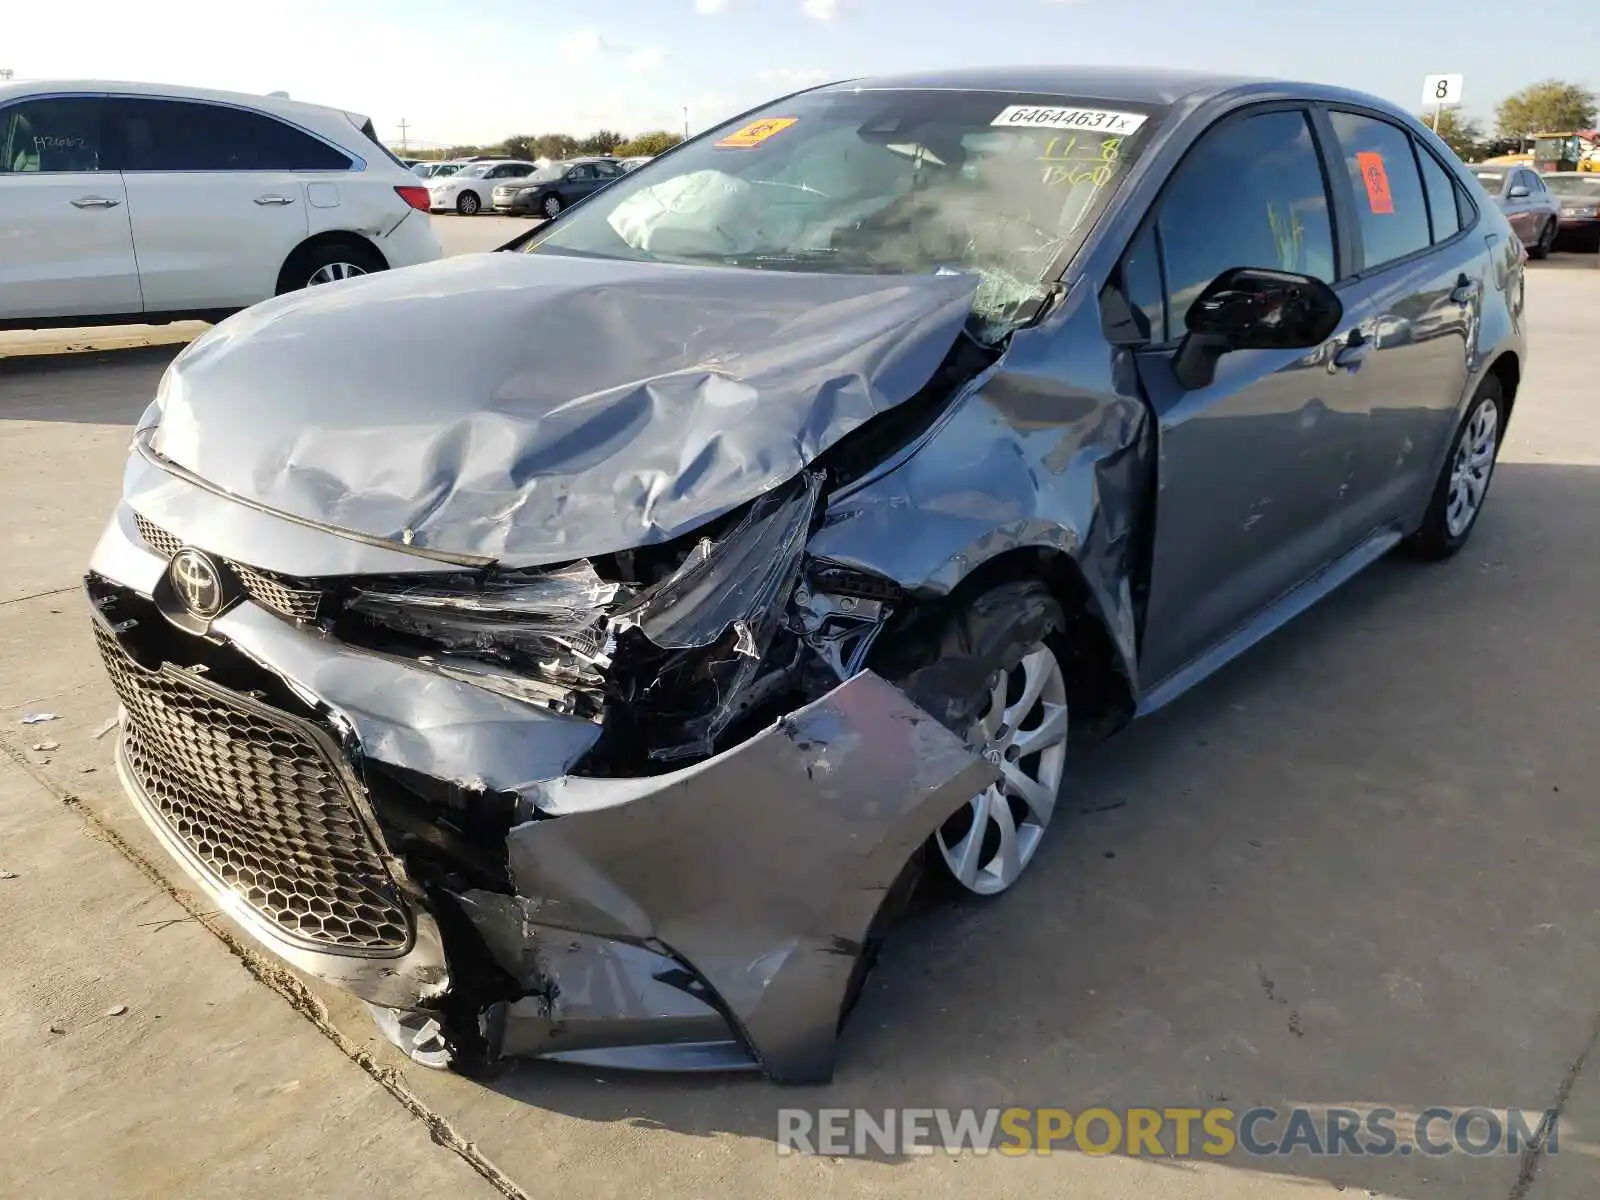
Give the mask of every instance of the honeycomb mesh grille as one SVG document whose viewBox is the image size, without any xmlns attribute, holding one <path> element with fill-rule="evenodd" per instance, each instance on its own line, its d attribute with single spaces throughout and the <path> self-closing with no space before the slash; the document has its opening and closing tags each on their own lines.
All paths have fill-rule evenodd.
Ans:
<svg viewBox="0 0 1600 1200">
<path fill-rule="evenodd" d="M 256 602 L 294 620 L 315 621 L 322 597 L 320 590 L 297 588 L 269 573 L 229 560 L 224 560 L 245 590 Z M 135 525 L 142 539 L 164 557 L 170 558 L 183 548 L 183 540 L 138 514 L 134 514 Z"/>
<path fill-rule="evenodd" d="M 296 589 L 267 574 L 231 561 L 227 564 L 238 578 L 248 594 L 260 604 L 296 620 L 311 621 L 315 619 L 321 599 L 321 592 L 314 590 Z"/>
<path fill-rule="evenodd" d="M 141 536 L 151 547 L 164 556 L 170 558 L 183 546 L 181 540 L 174 535 L 160 528 L 141 516 L 135 514 L 135 524 Z"/>
<path fill-rule="evenodd" d="M 374 956 L 403 954 L 411 944 L 410 920 L 396 888 L 353 803 L 347 784 L 327 752 L 295 720 L 187 680 L 174 671 L 150 672 L 131 659 L 100 621 L 94 622 L 100 653 L 127 715 L 123 733 L 126 759 L 157 816 L 207 871 L 295 942 L 320 950 Z"/>
</svg>

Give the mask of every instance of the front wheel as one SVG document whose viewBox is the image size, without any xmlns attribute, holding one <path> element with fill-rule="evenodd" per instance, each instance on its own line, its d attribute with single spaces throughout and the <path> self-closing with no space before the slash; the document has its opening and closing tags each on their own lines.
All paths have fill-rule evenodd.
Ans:
<svg viewBox="0 0 1600 1200">
<path fill-rule="evenodd" d="M 1441 560 L 1452 556 L 1465 544 L 1481 512 L 1494 471 L 1504 422 L 1504 394 L 1499 379 L 1491 374 L 1483 382 L 1470 403 L 1442 469 L 1422 524 L 1406 544 L 1415 556 L 1427 560 Z"/>
<path fill-rule="evenodd" d="M 480 197 L 474 192 L 470 191 L 464 191 L 457 197 L 456 210 L 461 216 L 474 216 L 480 211 L 481 205 Z"/>
<path fill-rule="evenodd" d="M 944 863 L 957 885 L 978 895 L 993 895 L 1009 889 L 1031 862 L 1050 823 L 1065 770 L 1069 720 L 1064 671 L 1059 657 L 1047 641 L 1031 644 L 1013 668 L 996 672 L 987 709 L 979 721 L 976 737 L 982 740 L 984 756 L 1001 771 L 1001 777 L 940 826 L 934 837 Z"/>
<path fill-rule="evenodd" d="M 559 195 L 551 194 L 544 199 L 541 207 L 545 217 L 552 219 L 558 216 L 563 209 L 563 205 Z"/>
<path fill-rule="evenodd" d="M 943 821 L 928 842 L 930 865 L 942 861 L 945 875 L 960 891 L 989 897 L 1008 890 L 1031 863 L 1052 820 L 1065 769 L 1070 721 L 1065 664 L 1071 661 L 1062 634 L 1065 624 L 1062 608 L 1042 583 L 1017 581 L 994 586 L 915 636 L 887 648 L 883 670 L 912 700 L 960 735 L 999 772 L 999 778 Z"/>
</svg>

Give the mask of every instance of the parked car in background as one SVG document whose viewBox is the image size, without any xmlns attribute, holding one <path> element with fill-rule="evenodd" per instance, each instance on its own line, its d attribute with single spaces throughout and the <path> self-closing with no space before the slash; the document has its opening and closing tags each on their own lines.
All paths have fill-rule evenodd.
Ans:
<svg viewBox="0 0 1600 1200">
<path fill-rule="evenodd" d="M 631 171 L 651 161 L 653 156 L 636 156 L 625 158 L 620 161 L 621 165 L 625 171 Z"/>
<path fill-rule="evenodd" d="M 493 207 L 497 213 L 554 217 L 567 207 L 623 175 L 625 171 L 617 160 L 590 158 L 552 162 L 517 181 L 496 186 L 493 193 Z"/>
<path fill-rule="evenodd" d="M 467 163 L 447 175 L 435 176 L 428 181 L 429 203 L 431 210 L 452 210 L 463 216 L 474 216 L 487 205 L 496 186 L 507 181 L 527 177 L 538 169 L 536 163 L 520 160 L 482 160 Z"/>
<path fill-rule="evenodd" d="M 1505 217 L 1435 134 L 1384 99 L 1339 88 L 1180 71 L 1030 66 L 858 80 L 792 95 L 713 130 L 619 180 L 511 248 L 269 302 L 176 357 L 131 443 L 122 495 L 90 560 L 85 611 L 124 712 L 115 751 L 129 799 L 218 910 L 279 956 L 369 1002 L 386 1036 L 433 1067 L 520 1055 L 663 1070 L 757 1067 L 789 1083 L 828 1079 L 842 1019 L 919 879 L 982 897 L 1005 893 L 1038 861 L 1055 814 L 1081 811 L 1067 750 L 1161 708 L 1393 550 L 1442 561 L 1473 535 L 1527 368 L 1523 255 Z M 1384 703 L 1429 703 L 1424 688 Z M 1041 892 L 1015 897 L 1025 921 Z"/>
<path fill-rule="evenodd" d="M 300 287 L 436 259 L 442 252 L 427 215 L 427 191 L 378 140 L 367 117 L 283 98 L 134 83 L 72 81 L 0 85 L 0 324 L 14 326 L 173 319 L 233 310 Z"/>
<path fill-rule="evenodd" d="M 1559 225 L 1558 244 L 1576 249 L 1600 251 L 1600 173 L 1565 172 L 1543 176 L 1543 181 L 1559 204 Z"/>
<path fill-rule="evenodd" d="M 1537 259 L 1545 258 L 1553 248 L 1559 229 L 1560 203 L 1546 186 L 1545 179 L 1529 166 L 1494 166 L 1480 164 L 1468 168 L 1506 216 L 1531 257 Z"/>
</svg>

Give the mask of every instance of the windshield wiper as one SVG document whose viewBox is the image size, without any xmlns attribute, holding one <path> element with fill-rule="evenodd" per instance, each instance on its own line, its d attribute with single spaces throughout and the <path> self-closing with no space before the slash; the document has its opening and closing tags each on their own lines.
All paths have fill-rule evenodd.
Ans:
<svg viewBox="0 0 1600 1200">
<path fill-rule="evenodd" d="M 816 247 L 804 250 L 766 252 L 730 255 L 724 256 L 724 261 L 734 265 L 748 265 L 829 262 L 834 260 L 838 253 L 836 247 Z"/>
<path fill-rule="evenodd" d="M 807 267 L 840 273 L 879 273 L 886 265 L 852 247 L 817 247 L 805 250 L 761 252 L 723 256 L 721 260 L 725 265 L 758 269 L 767 268 L 802 268 Z"/>
</svg>

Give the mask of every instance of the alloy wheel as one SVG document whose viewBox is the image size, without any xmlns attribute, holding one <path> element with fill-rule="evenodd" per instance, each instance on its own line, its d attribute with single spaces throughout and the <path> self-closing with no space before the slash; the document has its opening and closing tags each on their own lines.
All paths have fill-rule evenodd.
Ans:
<svg viewBox="0 0 1600 1200">
<path fill-rule="evenodd" d="M 972 739 L 981 742 L 983 755 L 1001 771 L 1001 777 L 950 818 L 936 833 L 936 840 L 952 876 L 963 888 L 985 896 L 1009 889 L 1031 861 L 1050 822 L 1065 769 L 1069 721 L 1064 674 L 1055 652 L 1046 644 L 1036 644 L 1011 671 L 995 674 L 987 710 L 976 726 Z"/>
<path fill-rule="evenodd" d="M 543 203 L 543 210 L 546 217 L 551 218 L 558 216 L 562 209 L 562 205 L 558 196 L 552 195 L 547 197 Z"/>
<path fill-rule="evenodd" d="M 465 192 L 459 198 L 457 204 L 458 211 L 461 215 L 468 216 L 476 215 L 480 207 L 479 197 L 473 192 Z"/>
<path fill-rule="evenodd" d="M 311 274 L 307 281 L 306 286 L 310 287 L 368 274 L 366 269 L 356 264 L 341 261 L 324 264 Z"/>
<path fill-rule="evenodd" d="M 1452 538 L 1459 537 L 1469 528 L 1481 507 L 1495 465 L 1498 431 L 1498 406 L 1492 398 L 1484 398 L 1475 408 L 1466 423 L 1453 453 L 1445 516 L 1447 531 Z"/>
</svg>

